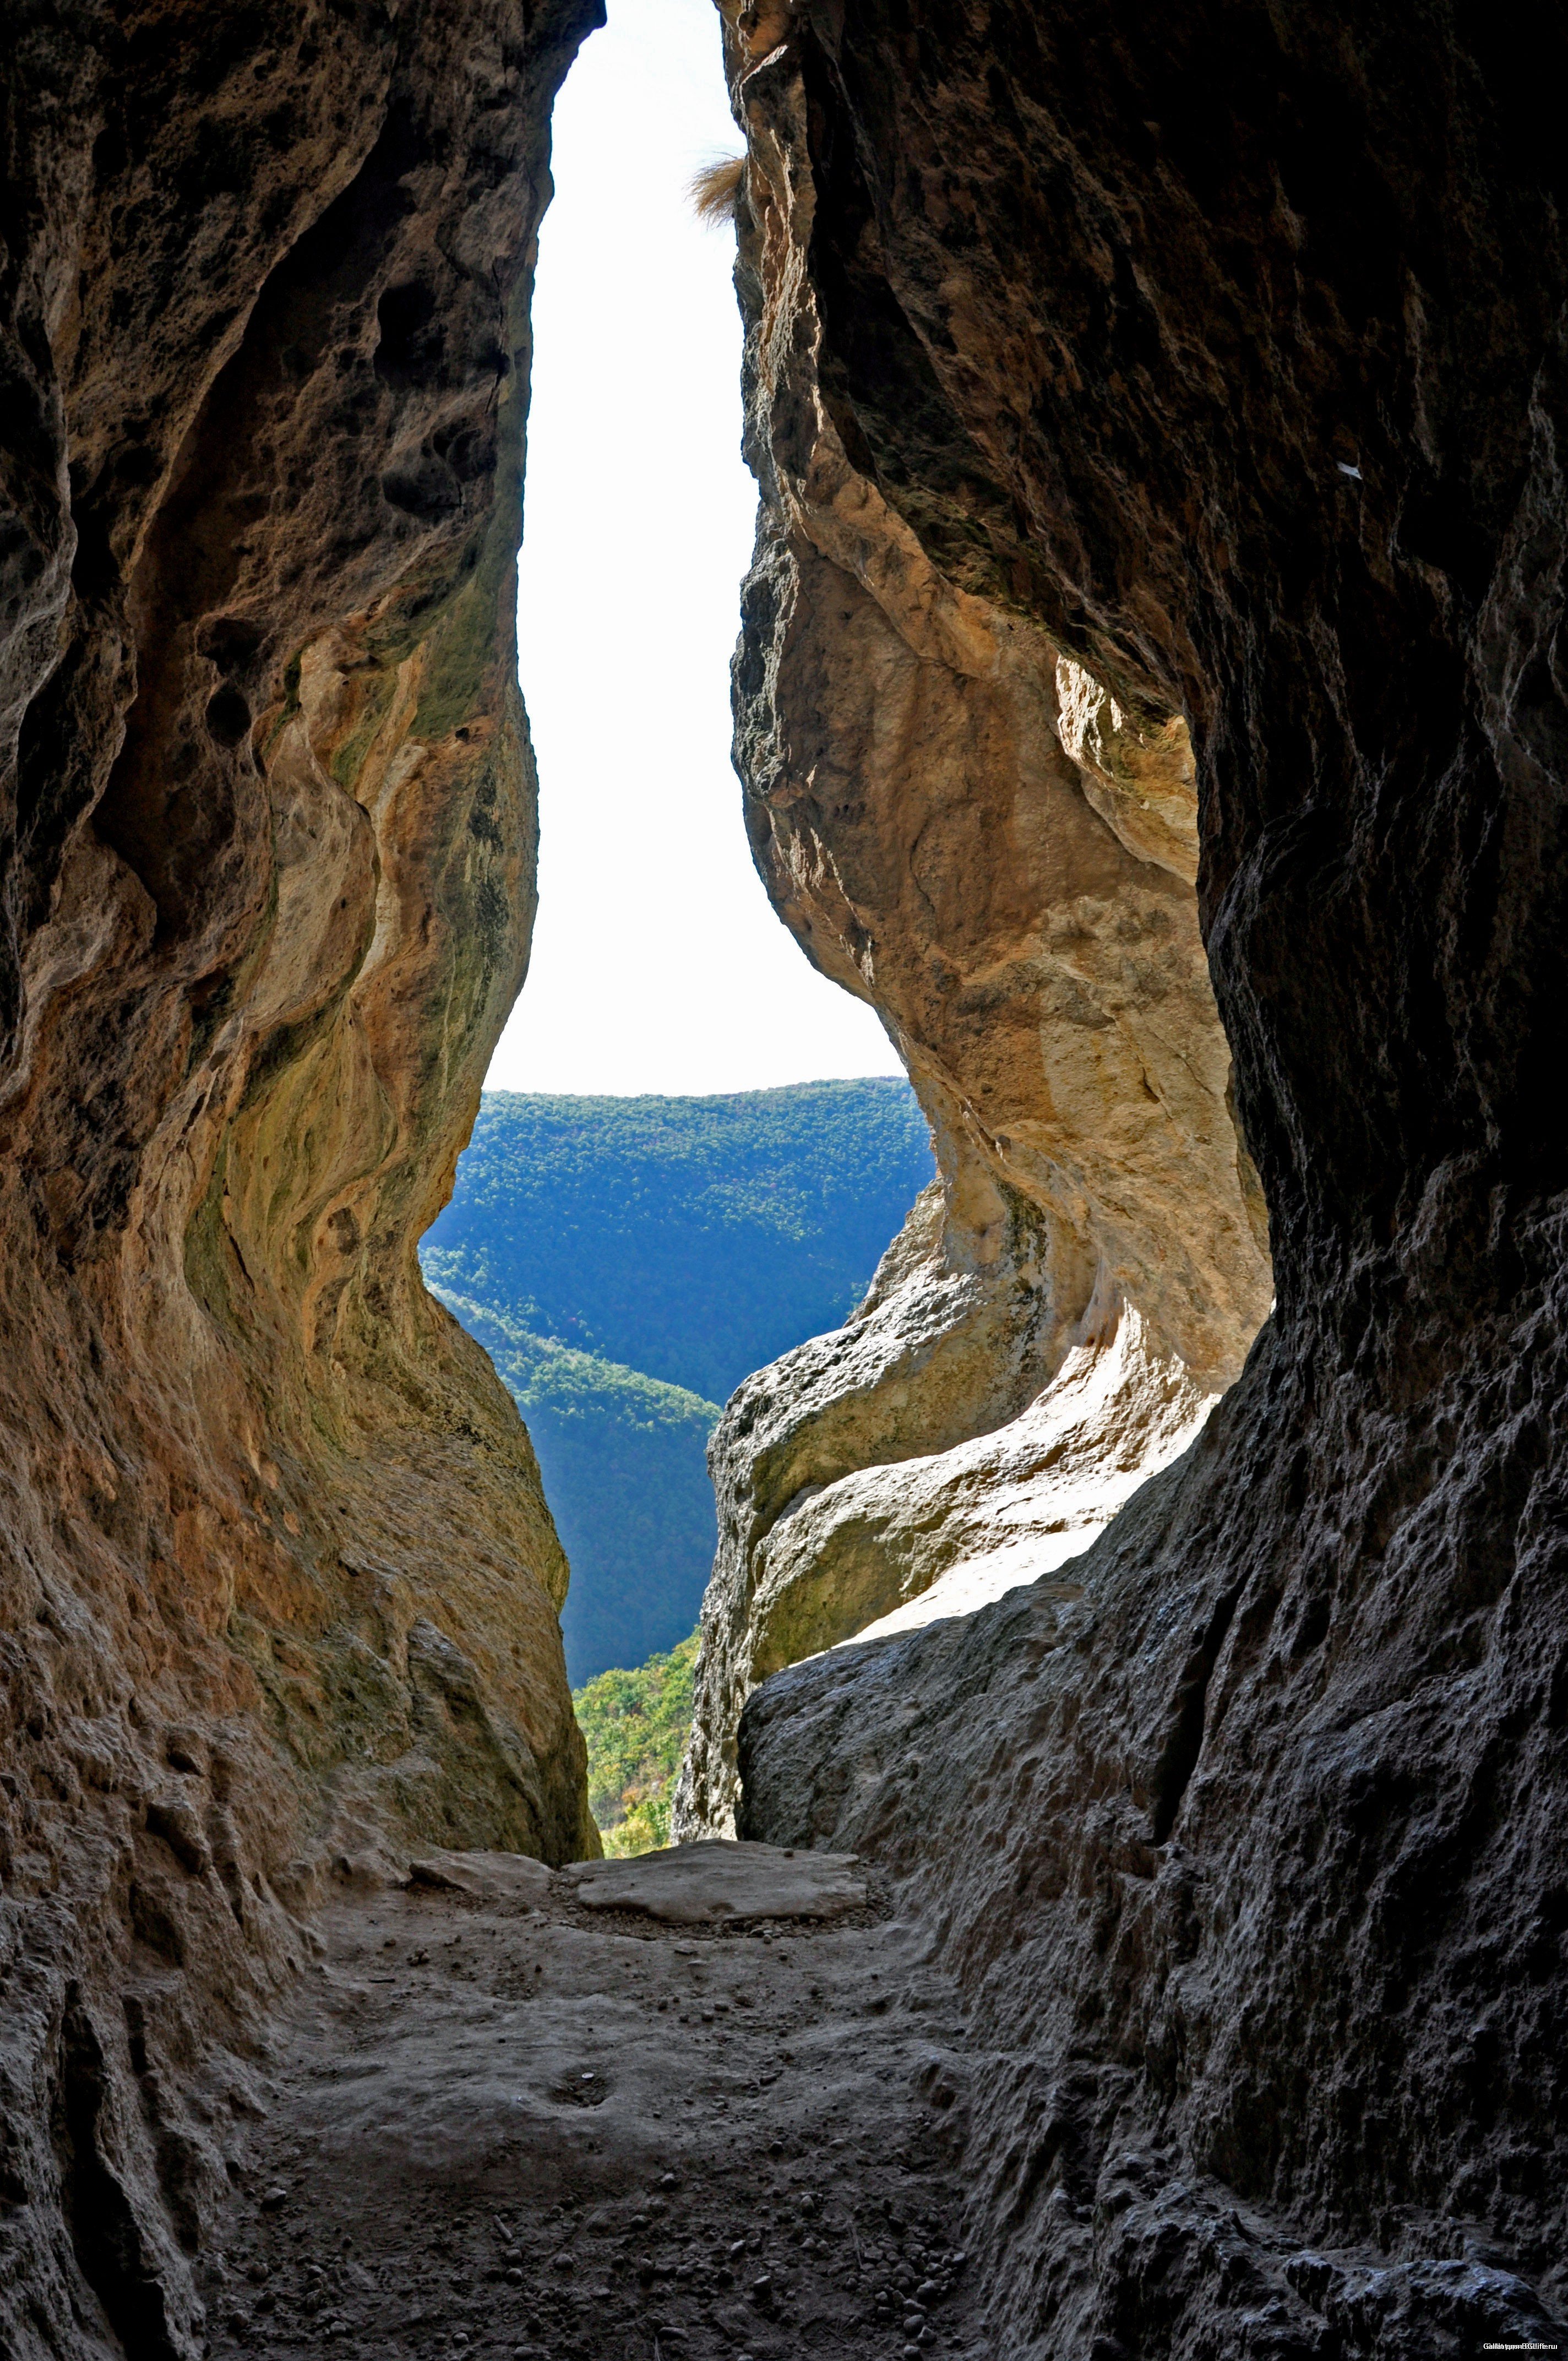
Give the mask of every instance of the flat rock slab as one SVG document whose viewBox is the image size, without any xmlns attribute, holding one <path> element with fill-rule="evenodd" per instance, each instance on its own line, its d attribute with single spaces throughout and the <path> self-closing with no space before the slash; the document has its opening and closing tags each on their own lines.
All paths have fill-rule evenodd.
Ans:
<svg viewBox="0 0 1568 2361">
<path fill-rule="evenodd" d="M 525 1856 L 489 1850 L 434 1850 L 411 1861 L 408 1873 L 413 1884 L 434 1890 L 464 1894 L 477 1899 L 520 1900 L 534 1906 L 543 1906 L 550 1894 L 552 1872 L 545 1863 Z"/>
<path fill-rule="evenodd" d="M 574 1871 L 577 1902 L 590 1908 L 641 1912 L 665 1922 L 692 1925 L 763 1918 L 828 1919 L 865 1906 L 869 1895 L 865 1880 L 856 1874 L 857 1858 L 808 1850 L 789 1850 L 754 1842 L 712 1839 L 624 1860 L 586 1864 Z"/>
<path fill-rule="evenodd" d="M 912 2338 L 923 2361 L 995 2361 L 1000 2349 L 979 2323 L 987 2287 L 961 2240 L 967 2192 L 954 2127 L 964 2122 L 975 2059 L 958 1990 L 930 1962 L 931 1929 L 908 1908 L 896 1919 L 865 1909 L 828 1920 L 672 1926 L 578 1907 L 576 1877 L 555 1874 L 542 1909 L 416 1883 L 339 1891 L 318 1919 L 324 1948 L 278 1999 L 250 2102 L 225 2134 L 238 2173 L 195 2263 L 212 2361 L 891 2361 Z"/>
</svg>

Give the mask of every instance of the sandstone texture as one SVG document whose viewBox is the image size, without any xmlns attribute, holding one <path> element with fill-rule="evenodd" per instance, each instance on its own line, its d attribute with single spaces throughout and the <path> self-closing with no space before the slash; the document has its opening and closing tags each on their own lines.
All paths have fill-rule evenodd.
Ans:
<svg viewBox="0 0 1568 2361">
<path fill-rule="evenodd" d="M 749 157 L 739 206 L 751 446 L 764 512 L 737 669 L 738 742 L 759 866 L 810 955 L 882 1009 L 934 1117 L 961 1268 L 985 1236 L 1040 1312 L 1025 1353 L 958 1438 L 955 1408 L 857 1415 L 895 1364 L 878 1309 L 745 1390 L 727 1422 L 737 1523 L 708 1612 L 709 1756 L 692 1802 L 716 1814 L 734 1790 L 722 1729 L 742 1697 L 772 1553 L 826 1569 L 850 1546 L 833 1487 L 900 1467 L 1004 1432 L 1058 1375 L 1097 1295 L 1206 1392 L 1233 1378 L 1268 1297 L 1243 1137 L 1266 1198 L 1277 1308 L 1194 1443 L 1080 1556 L 967 1618 L 817 1654 L 765 1678 L 739 1724 L 741 1837 L 857 1851 L 899 1877 L 971 2000 L 981 2048 L 967 2157 L 992 2350 L 1013 2356 L 1425 2356 L 1563 2339 L 1568 1845 L 1563 1099 L 1568 357 L 1558 90 L 1568 61 L 1560 21 L 1529 43 L 1473 11 L 921 5 L 805 0 L 729 20 L 726 50 Z M 971 1211 L 973 1173 L 1029 1216 L 1028 1251 Z M 913 1499 L 883 1561 L 915 1563 Z"/>
<path fill-rule="evenodd" d="M 949 1452 L 846 1477 L 775 1527 L 762 1555 L 765 1596 L 786 1594 L 794 1609 L 813 1596 L 898 1598 L 848 1637 L 865 1639 L 970 1609 L 1075 1559 L 1151 1475 L 1184 1451 L 1201 1430 L 1215 1398 L 1198 1391 L 1177 1362 L 1149 1355 L 1137 1312 L 1123 1307 L 1113 1336 L 1070 1351 L 1056 1378 L 1018 1419 Z"/>
<path fill-rule="evenodd" d="M 1266 1216 L 1233 1114 L 1231 1055 L 1214 1003 L 1196 906 L 1199 794 L 1187 720 L 1152 684 L 1069 653 L 1035 579 L 1044 561 L 930 368 L 876 259 L 875 203 L 839 144 L 831 160 L 814 145 L 808 15 L 728 13 L 725 52 L 749 154 L 738 210 L 748 452 L 762 500 L 734 675 L 737 757 L 753 854 L 777 911 L 817 967 L 879 1009 L 931 1121 L 942 1186 L 915 1213 L 856 1320 L 742 1386 L 710 1445 L 720 1537 L 703 1621 L 696 1729 L 675 1802 L 678 1834 L 734 1828 L 738 1714 L 758 1678 L 881 1620 L 961 1561 L 989 1558 L 1018 1536 L 1015 1496 L 988 1536 L 973 1455 L 933 1461 L 1029 1413 L 1005 1486 L 1047 1454 L 1054 1427 L 1076 1429 L 1055 1463 L 1066 1499 L 1038 1502 L 1036 1573 L 1093 1536 L 1133 1487 L 1190 1441 L 1201 1404 L 1234 1378 L 1270 1303 Z M 1113 1350 L 1095 1426 L 1050 1398 L 1069 1355 Z M 1017 355 L 1000 347 L 973 365 L 1011 370 Z M 1182 1408 L 1149 1422 L 1149 1390 Z M 919 1474 L 861 1476 L 919 1458 Z"/>
<path fill-rule="evenodd" d="M 305 1915 L 334 1879 L 372 1886 L 433 1845 L 493 1847 L 557 1861 L 594 1849 L 556 1624 L 566 1576 L 525 1433 L 487 1361 L 420 1284 L 414 1242 L 444 1200 L 489 1051 L 523 974 L 532 909 L 535 794 L 512 640 L 531 274 L 554 90 L 596 12 L 588 0 L 520 9 L 486 0 L 104 6 L 8 11 L 0 255 L 0 754 L 5 811 L 0 937 L 0 2344 L 8 2355 L 194 2355 L 202 2335 L 188 2260 L 223 2190 L 244 2087 L 258 2005 L 306 1957 Z"/>
<path fill-rule="evenodd" d="M 0 2347 L 23 2358 L 457 2348 L 731 2356 L 946 2349 L 1014 2361 L 1417 2361 L 1568 2340 L 1568 1807 L 1564 972 L 1568 292 L 1560 116 L 1568 30 L 1457 8 L 759 0 L 721 29 L 747 159 L 737 198 L 749 449 L 763 500 L 735 678 L 738 748 L 758 866 L 807 955 L 880 1009 L 930 1115 L 941 1169 L 854 1321 L 743 1387 L 718 1439 L 723 1532 L 682 1816 L 865 1885 L 866 1905 L 773 1943 L 738 1913 L 674 1933 L 647 1899 L 704 1880 L 704 1858 L 642 1870 L 641 1908 L 588 1908 L 555 1866 L 593 1849 L 554 1620 L 565 1576 L 525 1436 L 482 1356 L 419 1287 L 413 1242 L 440 1203 L 527 950 L 533 787 L 510 639 L 532 234 L 546 194 L 546 116 L 593 0 L 28 5 L 8 18 L 0 295 L 5 513 L 0 526 L 0 1226 L 6 1276 L 0 1439 Z M 918 1630 L 884 1627 L 1025 1571 L 1041 1577 Z"/>
<path fill-rule="evenodd" d="M 1064 1330 L 1054 1318 L 1049 1224 L 1033 1202 L 1011 1199 L 1002 1250 L 953 1220 L 951 1185 L 938 1181 L 924 1192 L 846 1329 L 809 1342 L 740 1387 L 709 1445 L 720 1530 L 715 1571 L 704 1603 L 693 1735 L 674 1795 L 674 1832 L 684 1841 L 732 1831 L 739 1787 L 735 1735 L 747 1696 L 771 1672 L 859 1636 L 969 1609 L 1078 1555 L 1145 1479 L 1189 1445 L 1213 1404 L 1175 1355 L 1153 1343 L 1141 1314 L 1104 1279 L 1081 1316 Z"/>
</svg>

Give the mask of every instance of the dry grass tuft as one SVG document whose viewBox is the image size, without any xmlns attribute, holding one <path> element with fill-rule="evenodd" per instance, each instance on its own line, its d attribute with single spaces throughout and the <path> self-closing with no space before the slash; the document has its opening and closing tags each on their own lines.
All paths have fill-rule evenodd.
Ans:
<svg viewBox="0 0 1568 2361">
<path fill-rule="evenodd" d="M 689 192 L 692 203 L 699 220 L 707 225 L 729 225 L 736 220 L 744 179 L 745 158 L 722 159 L 702 168 L 692 179 Z"/>
</svg>

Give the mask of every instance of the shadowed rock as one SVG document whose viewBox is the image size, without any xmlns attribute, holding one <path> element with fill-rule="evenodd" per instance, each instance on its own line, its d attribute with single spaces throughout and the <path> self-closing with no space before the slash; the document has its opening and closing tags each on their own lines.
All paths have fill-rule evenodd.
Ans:
<svg viewBox="0 0 1568 2361">
<path fill-rule="evenodd" d="M 411 1855 L 591 1850 L 555 1617 L 565 1573 L 526 1438 L 477 1352 L 419 1284 L 413 1245 L 444 1191 L 521 974 L 532 895 L 532 777 L 510 638 L 534 232 L 550 96 L 594 10 L 499 4 L 23 10 L 8 28 L 0 267 L 0 2337 L 8 2354 L 196 2361 L 207 2334 L 191 2261 L 267 2103 L 262 2013 L 324 1939 L 311 1922 L 341 1886 L 349 1975 L 302 1976 L 286 2101 L 305 2148 L 333 2124 L 345 2234 L 377 2138 L 376 2203 L 395 2261 L 408 2219 L 406 2156 L 443 2186 L 644 2185 L 699 2041 L 715 2114 L 749 2110 L 744 2167 L 827 2130 L 823 2091 L 850 2085 L 882 2203 L 961 2159 L 967 2242 L 864 2290 L 860 2249 L 790 2290 L 784 2249 L 714 2312 L 723 2350 L 816 2333 L 874 2352 L 955 2314 L 990 2353 L 1091 2361 L 1408 2361 L 1568 2336 L 1568 30 L 1549 13 L 1102 0 L 722 0 L 745 162 L 737 194 L 749 448 L 763 492 L 736 668 L 737 748 L 759 867 L 791 930 L 822 970 L 882 1011 L 933 1122 L 940 1195 L 917 1210 L 861 1318 L 741 1389 L 717 1464 L 726 1509 L 683 1811 L 746 1840 L 876 1859 L 912 2012 L 963 1996 L 962 2076 L 846 1943 L 832 2020 L 795 2012 L 805 2063 L 751 2035 L 731 2048 L 719 1978 L 653 1919 L 551 1934 L 559 1986 L 523 2051 L 484 1995 L 479 2029 L 458 2009 L 433 2063 L 430 1960 L 368 1971 L 440 1913 L 459 1991 L 467 1920 L 532 1906 L 398 1890 L 372 1945 L 366 1895 Z M 1220 1400 L 1176 1461 L 1062 1567 L 967 1614 L 754 1680 L 998 1554 L 1005 1511 L 1041 1546 L 1123 1411 L 1069 1443 L 1085 1356 L 1122 1354 L 1118 1400 Z M 543 1936 L 486 1938 L 509 2007 L 546 1981 Z M 401 1993 L 368 2102 L 344 2108 L 356 2027 Z M 272 2178 L 247 2232 L 267 2269 L 310 2174 Z M 358 2312 L 368 2337 L 445 2330 L 399 2290 Z M 713 2027 L 682 2051 L 647 2034 L 707 1981 Z M 313 2354 L 337 2324 L 302 2283 L 288 2334 Z M 873 2155 L 897 2072 L 898 2173 Z M 1182 1424 L 1122 1428 L 1153 1466 Z"/>
<path fill-rule="evenodd" d="M 309 1957 L 323 1884 L 433 1844 L 510 1848 L 556 1861 L 594 1847 L 556 1622 L 567 1572 L 520 1420 L 484 1357 L 421 1286 L 414 1243 L 444 1200 L 490 1050 L 523 975 L 533 906 L 534 778 L 515 673 L 513 571 L 529 350 L 526 312 L 554 90 L 595 14 L 591 0 L 372 6 L 90 4 L 7 18 L 0 316 L 0 2345 L 9 2354 L 194 2356 L 202 2345 L 188 2264 L 224 2191 L 265 2003 Z"/>
<path fill-rule="evenodd" d="M 758 1678 L 905 1605 L 974 1539 L 972 1463 L 921 1467 L 922 1517 L 952 1539 L 867 1564 L 864 1552 L 782 1529 L 833 1514 L 817 1488 L 838 1494 L 845 1535 L 900 1487 L 896 1467 L 987 1437 L 1021 1416 L 1065 1422 L 1050 1394 L 1070 1356 L 1103 1351 L 1117 1375 L 1081 1459 L 1152 1474 L 1181 1445 L 1148 1429 L 1144 1369 L 1171 1396 L 1212 1398 L 1237 1376 L 1273 1293 L 1262 1194 L 1235 1121 L 1231 1056 L 1212 988 L 1194 890 L 1199 854 L 1197 773 L 1188 720 L 1164 689 L 1067 639 L 1042 590 L 1047 563 L 940 383 L 878 264 L 873 194 L 856 186 L 844 141 L 820 153 L 811 61 L 833 44 L 808 8 L 795 16 L 726 12 L 732 93 L 749 139 L 736 280 L 746 326 L 746 447 L 762 499 L 734 675 L 735 752 L 754 858 L 776 909 L 818 969 L 879 1009 L 931 1121 L 942 1189 L 916 1211 L 853 1322 L 746 1381 L 710 1445 L 720 1531 L 696 1678 L 696 1720 L 673 1822 L 683 1836 L 734 1827 L 737 1717 Z M 1093 1511 L 1081 1481 L 1074 1521 L 1085 1542 L 1126 1495 L 1113 1477 Z M 992 168 L 997 192 L 1033 171 L 1026 143 Z M 978 366 L 1017 367 L 1000 343 Z M 866 1469 L 888 1470 L 881 1484 L 843 1488 Z"/>
<path fill-rule="evenodd" d="M 1157 1337 L 1225 1383 L 1205 1255 L 1239 1246 L 1249 1189 L 1221 1190 L 1219 1102 L 1229 1098 L 1266 1196 L 1277 1309 L 1195 1442 L 1072 1565 L 959 1620 L 816 1656 L 762 1682 L 707 1789 L 740 1777 L 742 1835 L 858 1850 L 902 1871 L 1009 2054 L 977 2095 L 969 2164 L 993 2253 L 991 2334 L 1008 2356 L 1446 2355 L 1511 2338 L 1563 2341 L 1565 1911 L 1564 1349 L 1563 1009 L 1568 1002 L 1562 632 L 1568 272 L 1553 89 L 1568 68 L 1560 20 L 1526 43 L 1480 16 L 1390 9 L 832 6 L 726 13 L 731 86 L 750 150 L 740 229 L 750 438 L 764 512 L 736 675 L 740 752 L 759 865 L 811 955 L 886 1011 L 949 1137 L 1061 1206 Z M 736 1534 L 712 1610 L 713 1730 L 740 1706 L 777 1530 L 818 1531 L 825 1585 L 841 1543 L 824 1507 L 854 1463 L 812 1471 L 815 1498 L 766 1499 L 735 1436 Z M 1201 934 L 1234 1076 L 1201 1056 L 1179 1094 L 1147 1063 L 1153 1106 L 1111 1051 L 1179 1008 L 1180 724 L 1191 750 Z M 1052 867 L 1095 826 L 1117 882 L 1054 899 Z M 768 1431 L 784 1434 L 822 1362 L 775 1371 Z M 868 1442 L 879 1488 L 933 1445 Z M 1149 986 L 1112 1003 L 1112 955 Z"/>
</svg>

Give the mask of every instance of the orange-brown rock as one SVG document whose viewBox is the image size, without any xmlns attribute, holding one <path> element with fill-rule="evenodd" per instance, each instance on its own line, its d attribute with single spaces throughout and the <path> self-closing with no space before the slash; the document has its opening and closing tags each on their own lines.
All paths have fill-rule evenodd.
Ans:
<svg viewBox="0 0 1568 2361">
<path fill-rule="evenodd" d="M 970 1456 L 926 1464 L 1025 1414 L 1056 1431 L 1049 1392 L 1069 1354 L 1108 1354 L 1127 1393 L 1096 1387 L 1097 1422 L 1069 1421 L 1068 1517 L 1037 1501 L 1038 1526 L 1089 1537 L 1125 1494 L 1119 1469 L 1154 1471 L 1192 1424 L 1148 1419 L 1144 1375 L 1153 1361 L 1156 1393 L 1212 1395 L 1237 1375 L 1272 1294 L 1261 1194 L 1232 1115 L 1230 1053 L 1214 1005 L 1195 904 L 1198 793 L 1185 720 L 1118 697 L 1052 638 L 981 533 L 934 533 L 919 489 L 901 502 L 842 399 L 811 255 L 822 192 L 798 51 L 745 16 L 729 25 L 726 50 L 749 139 L 737 276 L 746 318 L 747 447 L 762 491 L 762 519 L 736 670 L 736 749 L 752 849 L 774 905 L 818 968 L 879 1008 L 930 1117 L 943 1180 L 842 1339 L 807 1346 L 740 1389 L 712 1444 L 720 1544 L 704 1616 L 696 1721 L 675 1823 L 689 1833 L 733 1827 L 736 1720 L 755 1680 L 899 1609 L 960 1561 L 993 1560 L 1004 1539 L 1000 1473 L 992 1549 Z M 920 1457 L 919 1542 L 897 1539 L 896 1478 L 855 1478 Z M 1097 1466 L 1104 1516 L 1085 1516 Z M 1040 1449 L 1019 1436 L 1014 1474 Z"/>
<path fill-rule="evenodd" d="M 306 1953 L 308 1908 L 324 1876 L 376 1874 L 415 1844 L 508 1847 L 556 1861 L 594 1849 L 555 1619 L 567 1577 L 525 1432 L 484 1357 L 422 1288 L 414 1242 L 444 1199 L 490 1049 L 524 972 L 532 906 L 534 792 L 512 627 L 534 229 L 547 194 L 547 111 L 593 5 L 278 5 L 25 10 L 11 26 L 3 274 L 5 923 L 0 947 L 0 1231 L 5 1271 L 0 1435 L 0 1860 L 3 1974 L 0 2344 L 17 2355 L 200 2349 L 185 2264 L 246 2095 L 246 2070 L 212 2045 L 247 2046 L 256 1999 Z"/>
</svg>

